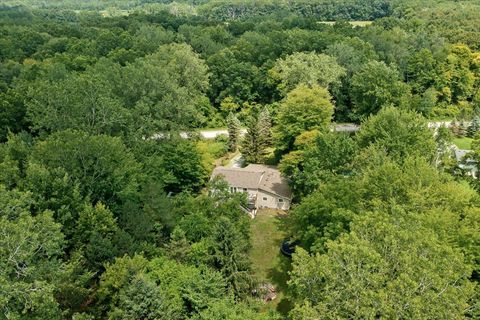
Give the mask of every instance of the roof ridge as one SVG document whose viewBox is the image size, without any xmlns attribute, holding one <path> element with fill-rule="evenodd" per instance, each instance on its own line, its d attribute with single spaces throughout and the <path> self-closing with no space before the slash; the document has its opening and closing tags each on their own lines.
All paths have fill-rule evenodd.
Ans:
<svg viewBox="0 0 480 320">
<path fill-rule="evenodd" d="M 243 168 L 227 168 L 222 170 L 227 171 L 237 171 L 253 173 L 263 173 L 266 171 L 256 171 L 244 170 L 240 170 Z M 216 169 L 219 167 L 215 168 Z"/>
<path fill-rule="evenodd" d="M 221 166 L 217 166 L 219 167 L 215 167 L 214 170 L 217 169 L 225 170 L 230 171 L 241 171 L 246 172 L 259 173 L 263 173 L 267 171 L 265 170 L 248 170 L 247 167 L 243 168 L 227 167 Z"/>
</svg>

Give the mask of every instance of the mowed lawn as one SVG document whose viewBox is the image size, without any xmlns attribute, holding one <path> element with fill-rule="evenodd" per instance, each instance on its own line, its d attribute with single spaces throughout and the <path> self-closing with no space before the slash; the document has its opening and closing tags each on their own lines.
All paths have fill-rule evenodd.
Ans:
<svg viewBox="0 0 480 320">
<path fill-rule="evenodd" d="M 348 21 L 352 26 L 357 27 L 365 27 L 370 25 L 373 24 L 373 21 L 363 21 L 357 20 L 359 21 Z M 319 21 L 316 23 L 330 25 L 332 26 L 335 25 L 336 21 Z"/>
<path fill-rule="evenodd" d="M 466 137 L 462 137 L 464 138 L 454 138 L 453 141 L 454 143 L 459 149 L 470 150 L 473 139 Z"/>
<path fill-rule="evenodd" d="M 285 315 L 291 308 L 291 303 L 286 299 L 284 294 L 287 289 L 288 272 L 290 269 L 290 259 L 284 256 L 280 252 L 280 245 L 286 236 L 282 226 L 282 221 L 285 216 L 284 212 L 275 210 L 266 209 L 258 211 L 256 218 L 252 222 L 251 226 L 252 242 L 251 258 L 253 266 L 253 270 L 254 274 L 259 281 L 272 283 L 277 288 L 277 297 L 274 301 L 265 303 L 264 312 L 274 308 Z"/>
</svg>

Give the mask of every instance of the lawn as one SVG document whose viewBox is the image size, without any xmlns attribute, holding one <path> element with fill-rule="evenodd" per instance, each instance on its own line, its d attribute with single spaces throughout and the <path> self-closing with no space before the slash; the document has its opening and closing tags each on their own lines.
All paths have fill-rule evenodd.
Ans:
<svg viewBox="0 0 480 320">
<path fill-rule="evenodd" d="M 286 314 L 291 308 L 291 304 L 289 300 L 285 298 L 285 293 L 287 289 L 287 283 L 288 277 L 287 273 L 290 269 L 290 259 L 283 256 L 280 252 L 280 246 L 286 235 L 282 227 L 282 220 L 285 216 L 284 212 L 266 209 L 259 211 L 256 217 L 251 223 L 252 243 L 251 258 L 253 265 L 254 274 L 259 281 L 264 282 L 264 281 L 272 283 L 277 289 L 277 297 L 274 301 L 266 303 L 264 311 L 275 309 L 284 314 Z"/>
<path fill-rule="evenodd" d="M 456 146 L 460 149 L 470 150 L 473 139 L 466 137 L 462 137 L 464 138 L 454 138 L 453 141 Z"/>
<path fill-rule="evenodd" d="M 363 27 L 371 25 L 374 22 L 372 21 L 363 21 L 357 20 L 359 21 L 348 21 L 352 26 L 357 27 Z M 320 24 L 335 25 L 336 21 L 319 21 L 318 23 Z"/>
</svg>

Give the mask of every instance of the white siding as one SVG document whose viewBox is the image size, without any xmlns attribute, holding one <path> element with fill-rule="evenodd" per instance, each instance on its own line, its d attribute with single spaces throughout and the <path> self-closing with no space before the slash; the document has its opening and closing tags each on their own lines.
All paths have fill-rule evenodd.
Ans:
<svg viewBox="0 0 480 320">
<path fill-rule="evenodd" d="M 289 210 L 290 206 L 290 201 L 281 197 L 260 190 L 258 191 L 257 202 L 257 207 L 262 208 L 268 208 L 285 210 Z"/>
<path fill-rule="evenodd" d="M 285 210 L 290 210 L 290 200 L 278 196 L 261 190 L 253 189 L 248 189 L 245 191 L 245 188 L 240 187 L 230 186 L 230 192 L 246 192 L 248 193 L 249 198 L 256 198 L 256 208 L 267 208 Z"/>
</svg>

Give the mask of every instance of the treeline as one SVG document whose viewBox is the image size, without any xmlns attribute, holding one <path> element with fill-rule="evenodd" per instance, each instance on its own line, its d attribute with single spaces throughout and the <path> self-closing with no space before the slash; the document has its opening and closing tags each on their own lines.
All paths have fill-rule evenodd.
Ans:
<svg viewBox="0 0 480 320">
<path fill-rule="evenodd" d="M 41 9 L 62 9 L 99 11 L 104 10 L 120 10 L 135 11 L 168 9 L 173 11 L 188 7 L 188 14 L 199 14 L 209 19 L 218 20 L 228 20 L 247 19 L 260 16 L 293 14 L 305 17 L 309 17 L 321 20 L 334 21 L 339 19 L 362 20 L 372 20 L 387 16 L 392 13 L 391 1 L 383 0 L 370 0 L 366 1 L 352 0 L 333 1 L 329 0 L 301 1 L 273 1 L 269 0 L 257 1 L 236 1 L 182 0 L 178 1 L 164 0 L 139 0 L 119 2 L 115 0 L 98 2 L 99 1 L 84 1 L 80 2 L 64 0 L 58 1 L 16 0 L 7 0 L 5 4 L 10 5 L 24 5 Z"/>
<path fill-rule="evenodd" d="M 390 1 L 382 0 L 370 0 L 366 1 L 352 0 L 333 1 L 329 0 L 316 0 L 314 1 L 211 1 L 206 6 L 201 6 L 199 11 L 209 18 L 217 20 L 229 20 L 246 19 L 260 16 L 271 15 L 287 15 L 292 14 L 304 17 L 327 21 L 344 20 L 373 20 L 387 16 L 392 15 L 392 8 Z"/>
</svg>

